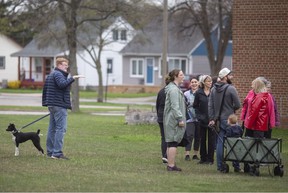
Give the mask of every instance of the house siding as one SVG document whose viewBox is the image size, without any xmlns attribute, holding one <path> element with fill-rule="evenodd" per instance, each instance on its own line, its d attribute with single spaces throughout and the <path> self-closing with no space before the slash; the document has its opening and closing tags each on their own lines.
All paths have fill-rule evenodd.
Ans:
<svg viewBox="0 0 288 193">
<path fill-rule="evenodd" d="M 22 47 L 6 36 L 1 34 L 0 35 L 0 43 L 1 41 L 0 48 L 0 57 L 5 57 L 5 69 L 0 69 L 0 81 L 2 84 L 2 80 L 13 81 L 19 80 L 18 79 L 18 58 L 12 57 L 10 55 L 15 52 L 19 51 L 23 48 Z"/>
<path fill-rule="evenodd" d="M 288 74 L 287 65 L 288 67 L 288 56 L 287 52 L 288 48 L 288 1 L 278 0 L 270 1 L 272 0 L 235 0 L 233 3 L 233 70 L 235 71 L 234 82 L 242 102 L 251 87 L 251 83 L 257 76 L 263 76 L 270 80 L 272 84 L 273 95 L 276 99 L 277 104 L 281 119 L 281 127 L 288 128 L 288 86 L 287 88 L 288 80 L 287 78 Z"/>
<path fill-rule="evenodd" d="M 205 56 L 201 56 L 202 55 L 198 56 L 193 56 L 192 59 L 192 74 L 205 74 L 210 75 L 211 73 L 209 62 L 209 61 L 206 55 Z M 232 67 L 232 57 L 230 56 L 225 56 L 223 62 L 222 66 L 223 68 L 226 67 L 230 69 L 234 69 Z"/>
<path fill-rule="evenodd" d="M 142 55 L 144 56 L 124 56 L 123 59 L 123 84 L 126 85 L 145 85 L 145 79 L 146 59 L 149 58 L 153 59 L 154 63 L 153 76 L 154 83 L 150 86 L 157 85 L 161 85 L 161 83 L 162 77 L 161 77 L 159 72 L 160 68 L 159 64 L 160 62 L 160 57 L 158 56 L 154 56 L 146 55 L 148 56 Z M 134 59 L 143 59 L 144 63 L 143 69 L 144 74 L 143 77 L 131 77 L 131 73 L 130 75 L 131 69 L 131 60 Z"/>
</svg>

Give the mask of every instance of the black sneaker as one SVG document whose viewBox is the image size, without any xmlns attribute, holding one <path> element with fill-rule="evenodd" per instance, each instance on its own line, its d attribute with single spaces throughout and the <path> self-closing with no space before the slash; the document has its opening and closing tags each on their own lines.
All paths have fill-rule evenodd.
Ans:
<svg viewBox="0 0 288 193">
<path fill-rule="evenodd" d="M 182 169 L 177 167 L 176 165 L 172 167 L 168 166 L 167 167 L 167 171 L 178 171 L 178 172 L 182 171 Z"/>
<path fill-rule="evenodd" d="M 59 156 L 51 156 L 52 159 L 56 159 L 69 160 L 69 158 L 65 156 L 63 154 Z"/>
<path fill-rule="evenodd" d="M 185 158 L 186 161 L 191 161 L 190 155 L 186 155 Z"/>
<path fill-rule="evenodd" d="M 241 169 L 241 168 L 234 167 L 234 172 L 238 173 L 243 171 Z"/>
<path fill-rule="evenodd" d="M 215 163 L 212 161 L 206 161 L 205 164 L 209 165 L 213 165 Z"/>
<path fill-rule="evenodd" d="M 207 162 L 203 160 L 201 160 L 197 163 L 200 164 L 206 164 Z"/>
<path fill-rule="evenodd" d="M 198 156 L 197 155 L 193 155 L 192 159 L 195 160 L 200 160 Z"/>
</svg>

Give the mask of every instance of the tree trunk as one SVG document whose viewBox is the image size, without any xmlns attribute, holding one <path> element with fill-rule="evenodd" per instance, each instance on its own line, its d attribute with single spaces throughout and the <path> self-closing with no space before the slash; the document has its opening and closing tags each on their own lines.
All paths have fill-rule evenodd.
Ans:
<svg viewBox="0 0 288 193">
<path fill-rule="evenodd" d="M 96 67 L 98 75 L 98 79 L 99 83 L 98 88 L 98 93 L 97 102 L 103 102 L 104 100 L 103 101 L 104 95 L 103 80 L 102 70 L 101 65 L 100 58 L 97 58 L 99 59 L 95 62 L 97 63 Z"/>
<path fill-rule="evenodd" d="M 77 25 L 77 10 L 81 1 L 79 0 L 72 0 L 70 6 L 67 6 L 65 10 L 65 5 L 62 4 L 62 2 L 59 2 L 59 7 L 62 12 L 61 16 L 64 21 L 66 26 L 67 42 L 69 53 L 69 60 L 70 72 L 72 76 L 78 74 L 77 69 L 77 61 L 76 57 L 77 49 L 77 36 L 76 31 L 78 26 Z M 79 112 L 79 81 L 75 80 L 71 87 L 72 99 L 72 112 Z"/>
</svg>

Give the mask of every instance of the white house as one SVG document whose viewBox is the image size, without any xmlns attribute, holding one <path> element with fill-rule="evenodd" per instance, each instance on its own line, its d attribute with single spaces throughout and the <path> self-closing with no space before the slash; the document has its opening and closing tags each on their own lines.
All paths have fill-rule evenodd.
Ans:
<svg viewBox="0 0 288 193">
<path fill-rule="evenodd" d="M 101 36 L 105 43 L 105 45 L 102 49 L 101 58 L 101 62 L 103 78 L 103 85 L 109 84 L 118 85 L 122 85 L 122 55 L 118 53 L 130 42 L 134 36 L 134 30 L 132 26 L 122 18 L 118 16 L 114 21 L 104 32 Z M 56 47 L 52 45 L 48 45 L 44 48 L 38 48 L 39 43 L 37 39 L 34 39 L 20 51 L 11 55 L 19 57 L 19 69 L 25 68 L 26 72 L 26 80 L 22 81 L 22 85 L 29 86 L 33 85 L 36 86 L 42 86 L 47 76 L 55 66 L 55 60 L 57 56 L 69 54 L 68 50 L 64 50 L 59 47 Z M 88 52 L 79 46 L 76 57 L 78 74 L 84 75 L 86 79 L 79 79 L 79 86 L 85 88 L 88 86 L 97 87 L 99 84 L 98 75 L 93 60 Z M 98 43 L 100 35 L 92 31 L 94 38 L 90 38 L 96 40 L 94 43 L 92 40 L 88 50 L 93 50 L 96 54 L 99 50 Z M 85 38 L 85 34 L 80 34 L 81 38 Z M 95 56 L 98 57 L 98 54 Z"/>
<path fill-rule="evenodd" d="M 7 36 L 2 34 L 0 34 L 0 43 L 1 41 L 0 48 L 0 79 L 1 85 L 3 80 L 9 81 L 13 81 L 18 80 L 18 59 L 10 56 L 13 53 L 18 51 L 22 49 L 22 47 L 14 41 Z"/>
<path fill-rule="evenodd" d="M 101 55 L 101 61 L 103 80 L 103 85 L 112 85 L 122 85 L 123 81 L 123 76 L 122 78 L 123 71 L 122 56 L 119 52 L 131 41 L 135 34 L 133 27 L 122 18 L 118 17 L 114 22 L 102 35 L 106 45 L 103 48 Z M 78 57 L 77 58 L 78 69 L 78 73 L 85 75 L 85 79 L 79 79 L 79 85 L 83 87 L 90 86 L 99 86 L 98 75 L 96 69 L 91 57 L 87 51 L 77 52 Z M 98 53 L 99 47 L 92 44 L 89 49 L 90 50 L 94 49 L 95 53 Z M 99 41 L 99 37 L 97 40 Z"/>
</svg>

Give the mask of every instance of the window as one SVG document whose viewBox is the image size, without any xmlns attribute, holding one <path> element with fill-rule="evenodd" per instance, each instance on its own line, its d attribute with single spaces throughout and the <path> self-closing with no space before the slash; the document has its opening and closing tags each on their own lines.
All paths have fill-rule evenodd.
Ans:
<svg viewBox="0 0 288 193">
<path fill-rule="evenodd" d="M 119 39 L 118 34 L 118 30 L 115 29 L 112 31 L 113 35 L 113 40 L 116 41 Z"/>
<path fill-rule="evenodd" d="M 168 72 L 169 72 L 174 69 L 181 69 L 185 75 L 187 73 L 186 66 L 186 59 L 174 58 L 170 58 L 168 61 Z"/>
<path fill-rule="evenodd" d="M 130 75 L 133 77 L 143 77 L 143 63 L 144 63 L 143 59 L 132 59 L 131 62 L 130 71 Z"/>
<path fill-rule="evenodd" d="M 35 59 L 35 69 L 37 73 L 41 73 L 42 71 L 42 58 L 38 58 L 40 57 L 36 58 Z"/>
<path fill-rule="evenodd" d="M 42 66 L 36 66 L 36 71 L 37 73 L 41 73 L 42 71 Z"/>
<path fill-rule="evenodd" d="M 120 34 L 120 40 L 124 41 L 127 40 L 127 31 L 125 30 L 121 30 L 115 29 L 113 30 L 112 31 L 113 35 L 113 39 L 114 41 L 118 41 L 119 39 L 119 32 Z"/>
<path fill-rule="evenodd" d="M 5 69 L 5 57 L 4 56 L 0 56 L 0 69 Z"/>
<path fill-rule="evenodd" d="M 113 60 L 111 59 L 107 59 L 107 72 L 108 74 L 112 74 L 113 72 Z"/>
<path fill-rule="evenodd" d="M 121 30 L 120 36 L 121 38 L 121 40 L 127 40 L 126 34 L 126 30 Z"/>
<path fill-rule="evenodd" d="M 184 74 L 188 73 L 187 67 L 186 63 L 187 65 L 187 59 L 181 58 L 169 58 L 168 63 L 168 67 L 167 71 L 169 72 L 173 70 L 174 69 L 180 69 L 182 70 Z M 159 60 L 159 69 L 158 74 L 160 79 L 162 76 L 162 60 L 163 59 Z"/>
</svg>

